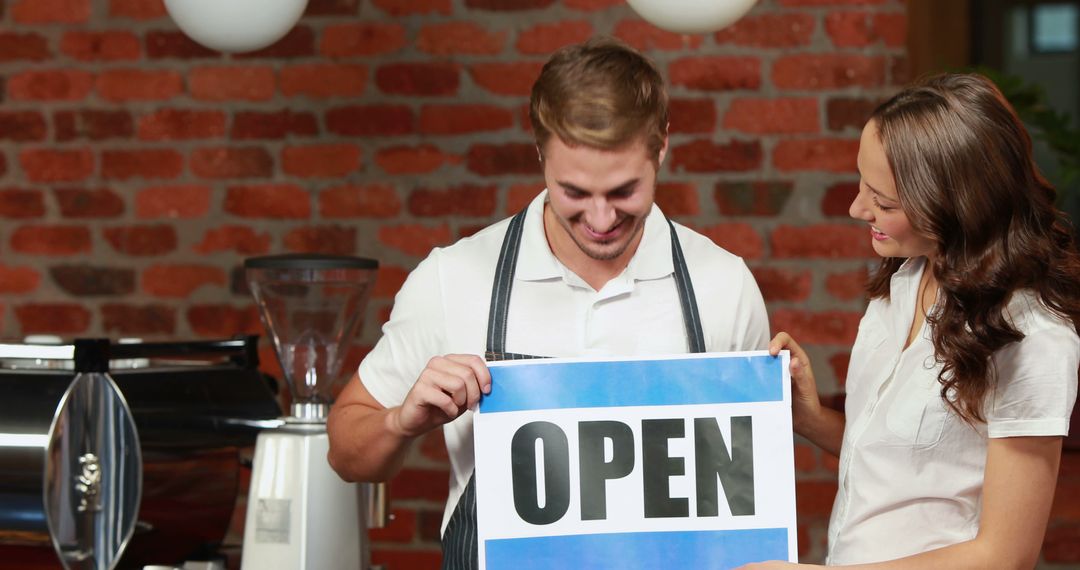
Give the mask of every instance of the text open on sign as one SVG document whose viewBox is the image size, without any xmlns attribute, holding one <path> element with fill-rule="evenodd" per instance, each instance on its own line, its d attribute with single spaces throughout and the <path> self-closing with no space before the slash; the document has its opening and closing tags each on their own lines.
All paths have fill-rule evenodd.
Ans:
<svg viewBox="0 0 1080 570">
<path fill-rule="evenodd" d="M 606 360 L 552 359 L 490 363 L 493 391 L 482 400 L 474 421 L 480 570 L 679 568 L 726 569 L 761 560 L 796 560 L 795 494 L 788 352 L 776 357 L 760 352 L 688 354 L 663 358 Z"/>
</svg>

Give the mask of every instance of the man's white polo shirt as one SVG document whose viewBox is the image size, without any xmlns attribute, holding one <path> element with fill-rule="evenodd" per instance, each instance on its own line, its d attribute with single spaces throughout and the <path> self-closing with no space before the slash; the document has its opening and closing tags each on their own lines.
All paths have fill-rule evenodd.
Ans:
<svg viewBox="0 0 1080 570">
<path fill-rule="evenodd" d="M 509 307 L 506 351 L 548 357 L 657 355 L 687 352 L 687 340 L 673 272 L 669 225 L 655 204 L 646 219 L 640 246 L 624 271 L 597 292 L 559 262 L 549 247 L 542 224 L 546 190 L 529 204 Z M 484 355 L 492 282 L 508 220 L 504 220 L 446 248 L 436 248 L 409 276 L 399 293 L 381 339 L 360 365 L 359 375 L 372 396 L 387 408 L 400 404 L 431 357 L 455 353 Z M 757 350 L 766 348 L 769 340 L 768 320 L 761 294 L 744 261 L 714 244 L 710 239 L 676 224 L 698 303 L 707 351 Z M 450 493 L 443 519 L 443 529 L 473 469 L 472 412 L 467 412 L 443 428 L 451 463 Z"/>
</svg>

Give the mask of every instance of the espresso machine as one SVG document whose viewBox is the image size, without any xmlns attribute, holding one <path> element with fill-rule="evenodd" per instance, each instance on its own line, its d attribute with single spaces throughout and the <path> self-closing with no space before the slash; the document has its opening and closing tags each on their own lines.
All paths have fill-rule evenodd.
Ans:
<svg viewBox="0 0 1080 570">
<path fill-rule="evenodd" d="M 245 521 L 242 560 L 242 570 L 367 570 L 371 562 L 366 528 L 380 525 L 382 521 L 369 521 L 369 512 L 382 507 L 381 486 L 344 482 L 327 462 L 328 443 L 326 420 L 347 351 L 361 325 L 378 264 L 372 259 L 323 255 L 291 254 L 246 259 L 245 278 L 260 310 L 262 322 L 273 343 L 292 400 L 289 414 L 279 427 L 262 431 L 257 439 Z"/>
</svg>

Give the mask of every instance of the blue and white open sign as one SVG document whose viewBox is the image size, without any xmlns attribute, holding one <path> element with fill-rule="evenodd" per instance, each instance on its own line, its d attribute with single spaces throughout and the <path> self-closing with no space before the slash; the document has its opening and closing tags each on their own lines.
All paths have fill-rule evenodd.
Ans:
<svg viewBox="0 0 1080 570">
<path fill-rule="evenodd" d="M 550 359 L 490 363 L 494 389 L 482 400 L 475 418 L 475 440 L 480 570 L 575 568 L 606 569 L 696 568 L 727 569 L 758 560 L 797 560 L 794 469 L 788 353 L 775 357 L 759 352 L 682 355 L 659 359 Z"/>
</svg>

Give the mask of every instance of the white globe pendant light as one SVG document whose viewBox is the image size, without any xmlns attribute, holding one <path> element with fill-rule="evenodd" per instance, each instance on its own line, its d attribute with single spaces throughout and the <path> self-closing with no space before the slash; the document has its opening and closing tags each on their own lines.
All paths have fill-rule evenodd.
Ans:
<svg viewBox="0 0 1080 570">
<path fill-rule="evenodd" d="M 629 5 L 643 18 L 659 28 L 681 34 L 697 34 L 714 32 L 735 22 L 749 11 L 758 0 L 627 0 Z"/>
<path fill-rule="evenodd" d="M 269 46 L 287 34 L 303 14 L 308 0 L 164 0 L 167 11 L 179 28 L 189 37 L 203 46 L 223 52 L 247 52 Z"/>
</svg>

